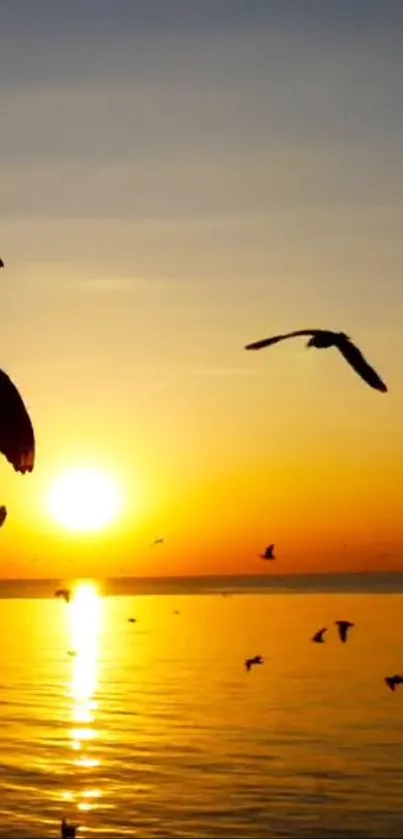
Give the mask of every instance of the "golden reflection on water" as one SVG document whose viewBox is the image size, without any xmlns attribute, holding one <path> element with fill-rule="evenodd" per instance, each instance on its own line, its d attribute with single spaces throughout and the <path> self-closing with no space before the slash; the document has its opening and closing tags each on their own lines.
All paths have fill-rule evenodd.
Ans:
<svg viewBox="0 0 403 839">
<path fill-rule="evenodd" d="M 91 744 L 97 739 L 96 716 L 98 705 L 95 697 L 98 680 L 98 651 L 101 622 L 101 598 L 95 585 L 91 583 L 82 583 L 77 588 L 69 607 L 69 618 L 71 646 L 77 654 L 72 661 L 73 673 L 69 691 L 73 701 L 72 717 L 73 725 L 70 732 L 71 746 L 75 754 L 72 761 L 76 773 L 81 771 L 94 769 L 99 766 L 99 761 L 91 751 Z M 85 774 L 85 785 L 76 796 L 70 793 L 65 797 L 69 800 L 76 800 L 78 809 L 82 811 L 92 810 L 93 800 L 99 798 L 101 791 L 88 785 L 88 774 Z"/>
</svg>

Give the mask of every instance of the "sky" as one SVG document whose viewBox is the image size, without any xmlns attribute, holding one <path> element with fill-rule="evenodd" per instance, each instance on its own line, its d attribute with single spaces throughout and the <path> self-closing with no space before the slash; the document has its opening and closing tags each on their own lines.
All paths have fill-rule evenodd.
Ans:
<svg viewBox="0 0 403 839">
<path fill-rule="evenodd" d="M 62 576 L 82 573 L 151 575 L 262 572 L 259 553 L 268 542 L 276 542 L 278 561 L 267 573 L 403 569 L 403 534 L 401 524 L 403 385 L 402 279 L 403 115 L 401 104 L 403 5 L 395 0 L 320 0 L 191 0 L 105 0 L 58 2 L 6 0 L 0 4 L 0 252 L 6 266 L 1 274 L 1 364 L 20 389 L 35 426 L 38 457 L 33 475 L 16 475 L 3 457 L 0 463 L 1 499 L 9 514 L 0 539 L 1 576 Z M 71 467 L 94 466 L 118 481 L 125 505 L 116 524 L 94 535 L 77 535 L 62 529 L 49 515 L 46 498 L 54 481 Z M 365 387 L 334 350 L 307 352 L 298 340 L 255 354 L 244 352 L 244 344 L 270 334 L 311 326 L 346 331 L 359 345 L 390 387 L 386 396 Z M 149 550 L 150 542 L 161 535 L 167 538 L 162 550 Z"/>
</svg>

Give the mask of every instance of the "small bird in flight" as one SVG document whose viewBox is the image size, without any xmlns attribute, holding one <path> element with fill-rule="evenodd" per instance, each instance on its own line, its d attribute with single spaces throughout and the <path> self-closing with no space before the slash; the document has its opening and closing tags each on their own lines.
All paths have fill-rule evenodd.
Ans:
<svg viewBox="0 0 403 839">
<path fill-rule="evenodd" d="M 66 603 L 70 603 L 71 597 L 71 593 L 69 589 L 65 588 L 62 588 L 55 591 L 54 596 L 58 598 L 62 598 L 64 599 Z"/>
<path fill-rule="evenodd" d="M 68 824 L 67 820 L 63 817 L 61 825 L 61 839 L 75 839 L 79 825 Z"/>
<path fill-rule="evenodd" d="M 3 525 L 6 519 L 7 515 L 7 510 L 5 506 L 3 505 L 4 506 L 0 506 L 0 527 Z"/>
<path fill-rule="evenodd" d="M 385 681 L 390 690 L 395 691 L 397 685 L 402 684 L 403 684 L 403 676 L 396 674 L 396 675 L 389 677 L 385 677 Z"/>
<path fill-rule="evenodd" d="M 0 268 L 4 267 L 4 263 L 2 259 L 0 257 Z"/>
<path fill-rule="evenodd" d="M 326 348 L 334 346 L 339 350 L 345 359 L 355 371 L 367 384 L 373 388 L 385 393 L 388 389 L 377 373 L 368 363 L 360 351 L 345 333 L 319 329 L 303 329 L 265 339 L 244 346 L 246 350 L 258 350 L 289 338 L 300 336 L 311 336 L 306 345 L 307 347 Z"/>
<path fill-rule="evenodd" d="M 264 554 L 260 554 L 261 559 L 266 560 L 273 560 L 277 557 L 274 556 L 274 549 L 275 545 L 274 543 L 269 545 L 265 548 L 265 550 Z"/>
<path fill-rule="evenodd" d="M 136 623 L 137 621 L 137 619 L 133 617 L 129 617 L 131 618 L 128 618 L 128 622 L 132 623 Z"/>
<path fill-rule="evenodd" d="M 245 663 L 245 667 L 249 673 L 252 666 L 257 665 L 261 665 L 265 662 L 264 661 L 263 657 L 261 655 L 257 655 L 254 657 L 246 660 Z"/>
<path fill-rule="evenodd" d="M 327 631 L 327 630 L 326 626 L 315 633 L 313 637 L 312 636 L 312 641 L 316 643 L 324 643 L 324 635 Z"/>
<path fill-rule="evenodd" d="M 12 465 L 15 471 L 22 473 L 33 471 L 35 459 L 35 442 L 34 433 L 31 421 L 23 401 L 18 390 L 4 370 L 0 370 L 0 451 Z"/>
<path fill-rule="evenodd" d="M 349 628 L 354 627 L 354 623 L 348 621 L 338 620 L 340 621 L 335 621 L 335 625 L 337 625 L 340 639 L 344 644 L 347 640 L 347 637 Z"/>
<path fill-rule="evenodd" d="M 164 543 L 164 538 L 158 538 L 153 541 L 152 546 L 156 546 Z"/>
</svg>

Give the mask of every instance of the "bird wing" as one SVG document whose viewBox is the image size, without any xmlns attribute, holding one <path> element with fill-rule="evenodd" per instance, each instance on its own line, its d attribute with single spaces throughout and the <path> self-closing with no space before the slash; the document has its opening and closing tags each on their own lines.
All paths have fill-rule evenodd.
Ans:
<svg viewBox="0 0 403 839">
<path fill-rule="evenodd" d="M 346 339 L 336 344 L 339 350 L 345 359 L 362 378 L 368 385 L 382 392 L 386 392 L 388 389 L 377 373 L 368 363 L 358 348 L 349 340 Z"/>
<path fill-rule="evenodd" d="M 324 330 L 312 329 L 305 329 L 303 330 L 299 330 L 288 333 L 275 336 L 265 339 L 260 340 L 249 344 L 245 346 L 245 350 L 258 350 L 268 346 L 270 346 L 281 341 L 292 337 L 312 335 L 325 331 Z"/>
<path fill-rule="evenodd" d="M 35 459 L 35 442 L 34 433 L 31 421 L 23 401 L 16 387 L 6 373 L 0 369 L 0 451 L 12 465 L 16 471 L 23 473 L 33 471 Z"/>
</svg>

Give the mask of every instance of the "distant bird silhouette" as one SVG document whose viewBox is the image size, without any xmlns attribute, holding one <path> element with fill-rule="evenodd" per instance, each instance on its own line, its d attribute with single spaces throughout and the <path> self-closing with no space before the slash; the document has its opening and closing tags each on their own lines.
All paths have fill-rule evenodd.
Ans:
<svg viewBox="0 0 403 839">
<path fill-rule="evenodd" d="M 64 599 L 66 603 L 70 603 L 71 597 L 71 593 L 69 589 L 65 588 L 62 588 L 55 591 L 54 596 L 57 598 L 62 598 Z"/>
<path fill-rule="evenodd" d="M 271 544 L 266 547 L 264 554 L 260 554 L 261 559 L 266 560 L 275 560 L 274 551 L 275 544 Z"/>
<path fill-rule="evenodd" d="M 339 350 L 345 359 L 355 371 L 369 385 L 373 388 L 382 392 L 387 392 L 387 387 L 373 368 L 368 363 L 360 351 L 345 333 L 319 329 L 303 329 L 265 339 L 244 346 L 246 350 L 258 350 L 289 338 L 300 336 L 312 336 L 306 345 L 307 347 L 326 348 L 334 346 Z"/>
<path fill-rule="evenodd" d="M 0 451 L 12 465 L 15 471 L 23 473 L 33 471 L 35 459 L 35 442 L 34 433 L 31 421 L 23 401 L 18 390 L 9 377 L 4 371 L 0 370 Z"/>
<path fill-rule="evenodd" d="M 402 684 L 403 684 L 403 676 L 396 674 L 396 675 L 389 677 L 385 677 L 385 681 L 390 690 L 395 691 L 397 685 Z"/>
<path fill-rule="evenodd" d="M 68 824 L 67 820 L 63 817 L 61 825 L 61 839 L 75 839 L 79 825 Z"/>
<path fill-rule="evenodd" d="M 164 538 L 158 538 L 153 541 L 152 546 L 156 546 L 164 543 Z"/>
<path fill-rule="evenodd" d="M 4 263 L 2 259 L 0 257 L 0 268 L 4 267 Z"/>
<path fill-rule="evenodd" d="M 326 626 L 315 633 L 313 637 L 312 636 L 312 641 L 316 643 L 324 643 L 324 635 L 327 631 L 327 630 Z"/>
<path fill-rule="evenodd" d="M 0 527 L 3 525 L 7 517 L 7 510 L 5 506 L 3 505 L 4 506 L 0 506 Z"/>
<path fill-rule="evenodd" d="M 257 655 L 254 657 L 246 660 L 245 663 L 245 667 L 249 673 L 252 666 L 257 665 L 261 665 L 265 662 L 264 661 L 263 657 L 261 655 Z"/>
<path fill-rule="evenodd" d="M 340 621 L 335 621 L 335 625 L 337 625 L 340 639 L 344 644 L 347 641 L 348 629 L 354 627 L 354 623 L 348 621 L 338 620 Z"/>
<path fill-rule="evenodd" d="M 128 618 L 128 622 L 132 623 L 136 623 L 137 621 L 137 619 L 133 617 L 129 617 L 131 618 Z"/>
</svg>

